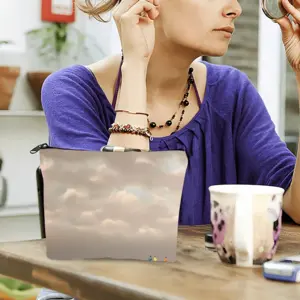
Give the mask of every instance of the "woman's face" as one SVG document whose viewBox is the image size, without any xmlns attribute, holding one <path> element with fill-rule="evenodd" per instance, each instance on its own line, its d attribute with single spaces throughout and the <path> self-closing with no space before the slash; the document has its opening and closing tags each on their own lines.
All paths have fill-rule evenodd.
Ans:
<svg viewBox="0 0 300 300">
<path fill-rule="evenodd" d="M 230 33 L 226 31 L 234 30 L 234 22 L 241 14 L 242 10 L 238 0 L 160 0 L 160 16 L 156 22 L 165 37 L 173 43 L 196 52 L 201 55 L 214 56 L 221 56 L 225 54 L 228 48 L 231 37 Z M 228 27 L 224 32 L 217 29 Z"/>
</svg>

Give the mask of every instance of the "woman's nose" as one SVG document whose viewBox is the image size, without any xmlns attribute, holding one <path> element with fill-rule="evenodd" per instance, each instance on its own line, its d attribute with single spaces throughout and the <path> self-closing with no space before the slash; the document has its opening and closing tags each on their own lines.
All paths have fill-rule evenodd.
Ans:
<svg viewBox="0 0 300 300">
<path fill-rule="evenodd" d="M 223 16 L 225 17 L 229 17 L 235 19 L 239 17 L 242 13 L 242 8 L 240 4 L 237 0 L 230 0 L 228 4 L 226 6 L 223 11 Z"/>
</svg>

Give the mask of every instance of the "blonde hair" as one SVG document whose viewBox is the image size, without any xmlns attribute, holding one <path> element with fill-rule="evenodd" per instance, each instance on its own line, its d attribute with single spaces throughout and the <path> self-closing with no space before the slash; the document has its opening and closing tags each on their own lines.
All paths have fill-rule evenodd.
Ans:
<svg viewBox="0 0 300 300">
<path fill-rule="evenodd" d="M 100 15 L 108 12 L 112 10 L 121 0 L 102 0 L 98 3 L 94 4 L 93 5 L 91 0 L 75 0 L 76 6 L 83 12 L 87 14 L 91 17 L 92 17 L 101 22 L 107 22 L 110 20 L 104 20 Z M 83 2 L 85 3 L 83 5 L 82 1 Z"/>
</svg>

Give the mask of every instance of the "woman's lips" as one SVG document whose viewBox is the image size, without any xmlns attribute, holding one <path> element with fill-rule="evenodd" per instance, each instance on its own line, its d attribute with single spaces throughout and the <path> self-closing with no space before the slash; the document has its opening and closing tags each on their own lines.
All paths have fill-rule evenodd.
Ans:
<svg viewBox="0 0 300 300">
<path fill-rule="evenodd" d="M 215 31 L 220 32 L 224 34 L 224 37 L 229 38 L 231 38 L 234 31 L 234 27 L 228 26 L 224 26 L 226 27 L 222 27 L 214 30 Z"/>
</svg>

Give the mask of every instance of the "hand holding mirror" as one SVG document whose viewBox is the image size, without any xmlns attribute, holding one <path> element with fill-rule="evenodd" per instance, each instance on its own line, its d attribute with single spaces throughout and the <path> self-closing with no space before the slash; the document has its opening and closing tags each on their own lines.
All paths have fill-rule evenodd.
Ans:
<svg viewBox="0 0 300 300">
<path fill-rule="evenodd" d="M 288 13 L 283 6 L 281 0 L 261 0 L 262 9 L 265 15 L 270 19 L 275 21 L 289 15 Z M 290 3 L 293 4 L 293 0 L 289 0 Z"/>
</svg>

